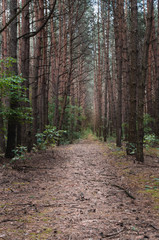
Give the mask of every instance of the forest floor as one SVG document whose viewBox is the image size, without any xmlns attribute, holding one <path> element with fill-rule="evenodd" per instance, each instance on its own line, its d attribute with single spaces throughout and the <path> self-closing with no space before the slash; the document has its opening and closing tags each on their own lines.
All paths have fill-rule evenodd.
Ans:
<svg viewBox="0 0 159 240">
<path fill-rule="evenodd" d="M 159 239 L 159 160 L 157 156 L 145 156 L 145 164 L 138 164 L 133 162 L 133 157 L 126 157 L 125 152 L 121 149 L 114 147 L 114 143 L 105 144 L 94 140 L 90 137 L 90 139 L 80 141 L 70 145 L 57 147 L 42 153 L 34 154 L 30 154 L 25 162 L 19 163 L 14 167 L 8 164 L 3 169 L 3 161 L 1 161 L 0 170 L 0 239 L 11 240 L 90 240 L 111 239 L 130 240 Z"/>
</svg>

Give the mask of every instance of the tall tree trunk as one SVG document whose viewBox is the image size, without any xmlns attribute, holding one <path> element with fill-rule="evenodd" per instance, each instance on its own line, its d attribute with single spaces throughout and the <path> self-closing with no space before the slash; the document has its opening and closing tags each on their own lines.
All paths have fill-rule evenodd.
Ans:
<svg viewBox="0 0 159 240">
<path fill-rule="evenodd" d="M 122 99 L 123 113 L 122 111 L 123 117 L 123 132 L 124 140 L 127 141 L 128 139 L 128 128 L 129 110 L 129 87 L 128 89 L 129 80 L 130 64 L 129 59 L 130 61 L 129 52 L 128 39 L 129 33 L 127 23 L 127 18 L 126 20 L 127 14 L 127 1 L 125 7 L 123 14 L 123 51 L 123 62 L 122 66 L 123 84 L 123 95 Z"/>
<path fill-rule="evenodd" d="M 104 46 L 104 50 L 105 66 L 105 84 L 104 101 L 104 107 L 105 105 L 104 113 L 103 130 L 103 136 L 105 143 L 107 139 L 108 128 L 107 130 L 108 118 L 108 107 L 107 109 L 108 103 L 108 90 L 109 74 L 110 74 L 109 71 L 109 38 L 110 20 L 110 1 L 108 1 L 108 5 L 107 22 L 107 30 L 105 35 L 105 31 L 104 16 L 103 9 L 104 11 L 104 6 L 103 4 L 102 11 L 102 25 Z"/>
<path fill-rule="evenodd" d="M 117 109 L 116 136 L 116 145 L 119 147 L 121 147 L 122 143 L 121 144 L 122 130 L 122 61 L 123 63 L 122 54 L 123 42 L 122 38 L 123 24 L 123 9 L 124 5 L 123 4 L 123 0 L 120 0 L 115 3 L 113 0 L 114 23 L 115 41 L 116 60 L 117 64 L 117 86 L 118 92 Z"/>
<path fill-rule="evenodd" d="M 3 97 L 1 94 L 0 99 L 0 152 L 5 152 L 5 140 L 4 133 L 5 135 L 4 128 L 4 123 L 2 111 L 1 112 L 2 106 L 2 101 Z"/>
<path fill-rule="evenodd" d="M 41 33 L 40 31 L 37 35 L 34 48 L 34 52 L 33 67 L 32 87 L 32 98 L 33 116 L 33 127 L 32 136 L 33 142 L 37 142 L 36 141 L 35 135 L 37 134 L 39 126 L 39 118 L 38 120 L 39 115 L 38 100 L 39 100 L 38 96 L 39 90 L 39 71 L 41 52 Z M 35 15 L 37 29 L 40 25 L 40 22 L 38 22 L 39 13 L 38 10 L 38 6 L 37 1 L 34 1 Z"/>
<path fill-rule="evenodd" d="M 73 4 L 72 0 L 68 0 L 69 14 L 69 25 L 68 23 L 69 28 L 68 33 L 69 31 L 69 64 L 67 80 L 64 94 L 63 99 L 62 107 L 61 112 L 59 123 L 58 129 L 62 129 L 63 122 L 65 113 L 65 111 L 67 104 L 67 97 L 68 97 L 70 93 L 70 89 L 72 78 L 73 59 L 73 25 L 72 27 L 73 19 L 73 8 L 74 2 Z"/>
<path fill-rule="evenodd" d="M 40 77 L 39 94 L 40 92 L 39 103 L 39 111 L 40 117 L 39 128 L 40 132 L 43 132 L 45 128 L 45 124 L 46 126 L 48 123 L 48 111 L 47 113 L 48 105 L 48 94 L 47 96 L 48 91 L 47 90 L 48 86 L 48 82 L 46 77 L 47 63 L 47 36 L 46 25 L 41 31 L 41 62 Z M 44 15 L 45 1 L 41 0 L 39 0 L 39 18 L 42 25 L 44 24 Z"/>
<path fill-rule="evenodd" d="M 4 129 L 4 125 L 3 114 L 1 113 L 0 116 L 0 151 L 5 152 L 5 140 L 4 133 L 5 135 Z M 2 33 L 2 57 L 3 59 L 7 57 L 7 30 L 4 30 Z M 2 26 L 3 28 L 6 24 L 6 1 L 4 0 L 2 2 L 2 8 L 3 12 L 2 19 Z M 2 106 L 3 98 L 3 94 L 2 96 L 0 92 L 0 112 L 1 112 Z M 3 72 L 3 67 L 2 70 Z"/>
<path fill-rule="evenodd" d="M 23 78 L 25 78 L 24 84 L 26 88 L 26 92 L 25 93 L 28 100 L 29 98 L 29 66 L 30 48 L 30 42 L 29 38 L 25 38 L 24 36 L 21 40 L 21 71 Z M 22 123 L 21 126 L 21 131 L 22 145 L 26 145 L 28 148 L 29 151 L 30 149 L 30 127 L 28 123 L 24 121 L 23 125 Z M 22 12 L 22 35 L 29 33 L 29 4 L 25 7 L 25 11 Z M 26 4 L 27 2 L 27 0 L 22 0 L 22 5 Z M 27 103 L 20 103 L 23 105 L 27 107 L 30 105 Z"/>
<path fill-rule="evenodd" d="M 16 137 L 17 121 L 13 118 L 9 118 L 8 123 L 8 127 L 7 142 L 7 146 L 5 154 L 5 157 L 10 158 L 12 158 L 14 155 L 13 150 L 15 149 L 16 143 Z M 15 18 L 15 19 L 10 25 L 10 36 L 9 34 L 10 40 L 9 51 L 9 55 L 15 59 L 17 59 L 17 18 Z M 17 14 L 17 0 L 11 0 L 10 3 L 10 19 Z M 19 74 L 18 73 L 17 67 L 17 63 L 14 63 L 12 67 L 12 69 L 15 75 Z M 15 110 L 17 106 L 17 102 L 12 102 L 12 98 L 10 104 L 11 109 Z"/>
<path fill-rule="evenodd" d="M 65 34 L 65 30 L 64 25 L 65 27 L 66 22 L 63 23 L 64 26 L 62 26 L 62 20 L 62 16 L 61 18 L 62 11 L 61 0 L 60 0 L 58 4 L 59 14 L 59 24 L 58 29 L 59 33 L 57 38 L 57 30 L 55 25 L 52 20 L 51 22 L 52 42 L 54 54 L 54 57 L 52 55 L 52 58 L 54 58 L 54 79 L 53 78 L 54 90 L 54 99 L 55 109 L 53 122 L 57 129 L 58 129 L 59 121 L 59 100 L 60 88 L 62 84 L 60 86 L 60 77 L 61 71 L 65 70 L 64 69 L 64 68 L 62 69 L 61 63 L 62 53 L 61 49 L 62 43 L 62 27 L 64 31 L 63 34 Z M 63 74 L 63 72 L 61 73 Z M 64 12 L 64 9 L 63 10 Z"/>
<path fill-rule="evenodd" d="M 130 103 L 129 106 L 129 133 L 128 138 L 127 153 L 130 154 L 134 153 L 136 146 L 137 138 L 136 119 L 136 92 L 138 73 L 138 64 L 137 66 L 138 58 L 138 50 L 137 46 L 138 38 L 138 32 L 137 28 L 138 24 L 137 19 L 138 14 L 137 13 L 137 0 L 132 0 L 131 3 L 131 25 L 130 51 L 130 69 L 129 88 Z"/>
<path fill-rule="evenodd" d="M 98 137 L 101 137 L 102 133 L 102 81 L 101 64 L 101 51 L 100 34 L 100 29 L 101 31 L 100 24 L 100 9 L 99 11 L 100 5 L 100 1 L 98 0 L 98 18 L 97 22 L 98 40 L 98 47 L 97 64 L 97 107 L 98 105 L 97 109 L 98 113 L 97 114 L 97 129 Z"/>
<path fill-rule="evenodd" d="M 5 29 L 2 33 L 2 56 L 3 58 L 7 57 L 7 48 L 8 50 L 7 45 L 7 29 Z M 2 18 L 2 22 L 3 28 L 6 24 L 6 13 L 7 7 L 6 0 L 2 0 L 2 7 L 3 13 Z"/>
<path fill-rule="evenodd" d="M 147 70 L 148 58 L 148 53 L 150 41 L 152 24 L 152 18 L 153 4 L 153 0 L 150 0 L 148 8 L 148 12 L 147 23 L 144 41 L 143 52 L 142 64 L 141 75 L 138 82 L 139 82 L 138 89 L 138 106 L 137 125 L 138 123 L 137 130 L 138 128 L 137 137 L 137 151 L 136 158 L 138 162 L 144 162 L 143 147 L 144 130 L 143 125 L 144 107 L 144 100 L 145 86 L 145 82 Z"/>
<path fill-rule="evenodd" d="M 156 93 L 155 91 L 156 95 L 155 93 L 156 97 L 155 95 L 156 102 L 155 117 L 155 132 L 158 138 L 159 138 L 159 0 L 158 1 L 158 22 L 157 37 L 157 49 L 156 56 L 157 54 L 156 59 Z"/>
</svg>

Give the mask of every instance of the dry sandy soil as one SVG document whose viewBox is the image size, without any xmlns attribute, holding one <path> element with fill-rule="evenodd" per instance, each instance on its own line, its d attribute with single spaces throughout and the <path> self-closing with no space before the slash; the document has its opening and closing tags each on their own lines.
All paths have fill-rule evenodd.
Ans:
<svg viewBox="0 0 159 240">
<path fill-rule="evenodd" d="M 134 183 L 129 184 L 127 175 L 122 175 L 123 168 L 129 170 L 125 173 L 134 176 L 136 173 L 132 169 L 130 174 L 130 166 L 123 166 L 121 171 L 120 163 L 117 166 L 115 160 L 108 147 L 97 141 L 92 141 L 84 140 L 74 144 L 55 148 L 53 152 L 49 150 L 44 153 L 39 153 L 35 155 L 30 155 L 28 160 L 13 167 L 9 165 L 5 168 L 0 167 L 0 239 L 11 240 L 52 240 L 56 239 L 65 240 L 90 240 L 111 239 L 130 240 L 159 239 L 159 211 L 152 208 L 152 200 L 137 191 Z M 132 161 L 128 160 L 123 161 L 129 161 L 137 167 Z M 141 172 L 143 166 L 140 166 Z"/>
</svg>

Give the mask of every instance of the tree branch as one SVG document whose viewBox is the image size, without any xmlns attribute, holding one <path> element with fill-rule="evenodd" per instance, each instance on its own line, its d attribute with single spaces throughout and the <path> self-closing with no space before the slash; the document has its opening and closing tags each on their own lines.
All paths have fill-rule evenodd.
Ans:
<svg viewBox="0 0 159 240">
<path fill-rule="evenodd" d="M 44 22 L 35 32 L 27 33 L 19 37 L 18 40 L 24 37 L 27 38 L 33 37 L 39 33 L 45 26 L 50 18 L 54 11 L 57 0 L 54 0 L 54 3 L 52 8 L 48 16 Z"/>
<path fill-rule="evenodd" d="M 12 17 L 8 22 L 9 23 L 5 23 L 7 24 L 1 29 L 0 28 L 0 33 L 1 33 L 13 22 L 16 18 L 23 10 L 32 0 L 28 0 L 26 4 Z"/>
</svg>

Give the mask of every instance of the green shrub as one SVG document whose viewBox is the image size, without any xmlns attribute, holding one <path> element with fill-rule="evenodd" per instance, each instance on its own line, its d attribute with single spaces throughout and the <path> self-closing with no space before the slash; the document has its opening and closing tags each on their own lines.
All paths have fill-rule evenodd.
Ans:
<svg viewBox="0 0 159 240">
<path fill-rule="evenodd" d="M 145 134 L 149 134 L 152 133 L 152 127 L 151 129 L 152 123 L 153 125 L 155 121 L 153 117 L 152 118 L 149 114 L 145 114 L 144 117 L 144 132 Z"/>
<path fill-rule="evenodd" d="M 6 120 L 11 119 L 13 119 L 19 122 L 28 121 L 32 121 L 32 109 L 29 105 L 29 100 L 26 95 L 26 91 L 27 89 L 24 85 L 25 79 L 20 75 L 18 76 L 14 74 L 11 70 L 12 65 L 17 61 L 9 56 L 8 58 L 0 60 L 0 114 L 2 118 Z M 2 96 L 8 100 L 10 104 L 10 105 L 5 104 L 1 99 Z M 11 106 L 16 104 L 16 108 L 12 108 Z M 22 103 L 20 104 L 17 105 L 17 103 Z M 24 103 L 26 104 L 21 104 Z"/>
<path fill-rule="evenodd" d="M 144 136 L 144 143 L 145 147 L 151 147 L 157 144 L 159 144 L 159 139 L 156 138 L 155 134 L 149 134 L 148 136 L 148 134 Z"/>
<path fill-rule="evenodd" d="M 11 163 L 21 160 L 21 161 L 25 161 L 26 159 L 27 147 L 23 146 L 18 146 L 12 151 L 14 152 L 14 156 L 11 160 L 10 163 Z"/>
<path fill-rule="evenodd" d="M 62 139 L 64 133 L 66 133 L 66 131 L 62 130 L 56 130 L 56 127 L 48 125 L 47 125 L 44 130 L 43 133 L 37 133 L 36 136 L 37 140 L 37 144 L 34 144 L 33 149 L 34 153 L 35 152 L 38 150 L 46 150 L 47 147 L 51 146 L 55 146 L 60 139 Z"/>
</svg>

